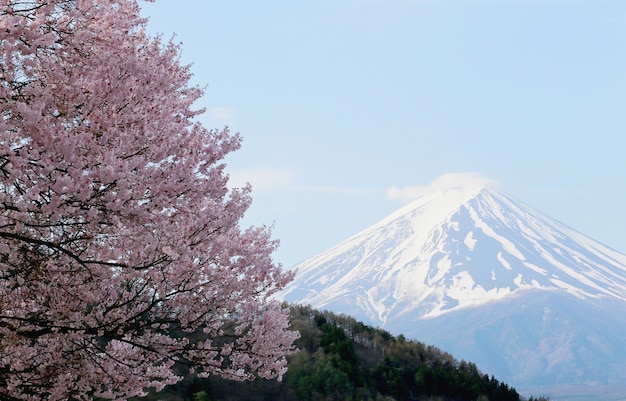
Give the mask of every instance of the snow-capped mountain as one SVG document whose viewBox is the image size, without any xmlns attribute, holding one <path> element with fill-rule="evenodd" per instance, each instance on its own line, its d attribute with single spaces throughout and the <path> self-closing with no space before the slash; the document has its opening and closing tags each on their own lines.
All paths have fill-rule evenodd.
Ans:
<svg viewBox="0 0 626 401">
<path fill-rule="evenodd" d="M 513 198 L 494 186 L 481 184 L 435 188 L 386 218 L 334 247 L 297 265 L 297 277 L 280 295 L 283 299 L 350 315 L 367 323 L 441 347 L 458 357 L 474 361 L 485 370 L 522 387 L 617 383 L 626 377 L 626 313 L 626 255 L 611 249 Z M 620 372 L 607 372 L 614 368 Z M 604 362 L 595 360 L 604 357 Z"/>
</svg>

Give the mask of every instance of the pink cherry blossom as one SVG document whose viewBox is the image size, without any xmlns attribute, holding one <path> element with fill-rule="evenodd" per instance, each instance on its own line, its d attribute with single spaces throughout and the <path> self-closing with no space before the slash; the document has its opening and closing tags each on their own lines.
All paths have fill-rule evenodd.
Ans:
<svg viewBox="0 0 626 401">
<path fill-rule="evenodd" d="M 297 333 L 289 330 L 289 311 L 270 297 L 293 278 L 271 259 L 277 244 L 267 227 L 240 228 L 240 222 L 251 201 L 250 187 L 228 190 L 223 158 L 240 147 L 240 136 L 225 130 L 209 130 L 195 121 L 204 110 L 193 110 L 193 104 L 202 94 L 200 88 L 189 86 L 190 70 L 178 62 L 179 46 L 147 35 L 135 0 L 0 0 L 0 221 L 0 400 L 90 400 L 96 398 L 122 400 L 144 394 L 148 388 L 160 389 L 181 379 L 172 369 L 186 368 L 201 376 L 217 375 L 238 380 L 282 377 Z"/>
</svg>

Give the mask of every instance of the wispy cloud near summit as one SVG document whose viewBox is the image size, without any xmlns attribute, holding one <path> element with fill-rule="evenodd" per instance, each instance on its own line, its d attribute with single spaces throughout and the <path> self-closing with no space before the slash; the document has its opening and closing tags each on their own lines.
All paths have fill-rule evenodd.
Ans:
<svg viewBox="0 0 626 401">
<path fill-rule="evenodd" d="M 482 176 L 481 174 L 472 172 L 467 172 L 463 173 L 448 173 L 435 178 L 430 184 L 425 186 L 421 185 L 415 186 L 391 187 L 387 189 L 387 197 L 391 200 L 403 202 L 409 202 L 427 193 L 437 190 L 442 190 L 456 188 L 463 188 L 467 189 L 476 188 L 487 186 L 498 186 L 497 182 Z"/>
</svg>

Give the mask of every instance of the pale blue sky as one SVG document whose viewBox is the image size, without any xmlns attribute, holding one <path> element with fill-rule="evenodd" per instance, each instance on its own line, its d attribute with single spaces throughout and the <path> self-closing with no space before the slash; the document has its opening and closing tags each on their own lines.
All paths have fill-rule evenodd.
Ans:
<svg viewBox="0 0 626 401">
<path fill-rule="evenodd" d="M 626 157 L 626 0 L 319 0 L 313 1 L 160 0 L 142 5 L 151 30 L 182 43 L 182 61 L 193 64 L 194 82 L 208 89 L 199 105 L 209 110 L 203 119 L 208 128 L 228 125 L 244 137 L 243 148 L 226 160 L 234 183 L 252 183 L 254 202 L 244 223 L 273 225 L 281 246 L 274 259 L 289 267 L 357 233 L 403 205 L 408 199 L 390 199 L 389 189 L 427 185 L 441 175 L 452 172 L 475 172 L 500 183 L 513 196 L 591 237 L 626 253 Z"/>
</svg>

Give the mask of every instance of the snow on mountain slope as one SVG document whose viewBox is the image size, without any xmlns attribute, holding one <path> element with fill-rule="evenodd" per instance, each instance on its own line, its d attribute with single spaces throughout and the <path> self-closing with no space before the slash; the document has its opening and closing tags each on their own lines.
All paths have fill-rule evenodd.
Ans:
<svg viewBox="0 0 626 401">
<path fill-rule="evenodd" d="M 327 251 L 298 264 L 296 280 L 280 294 L 284 300 L 311 304 L 315 307 L 341 311 L 383 327 L 387 321 L 408 314 L 422 318 L 431 318 L 460 309 L 507 297 L 523 289 L 561 290 L 581 298 L 605 296 L 626 300 L 626 256 L 591 239 L 512 198 L 492 186 L 481 185 L 465 187 L 452 186 L 428 193 L 374 225 Z"/>
<path fill-rule="evenodd" d="M 478 185 L 451 185 L 432 188 L 417 199 L 386 218 L 330 249 L 299 264 L 295 279 L 278 296 L 282 299 L 350 315 L 366 323 L 440 347 L 458 358 L 475 362 L 480 369 L 518 388 L 532 389 L 535 394 L 560 395 L 566 388 L 600 395 L 595 399 L 606 399 L 607 386 L 626 392 L 626 255 L 611 249 L 507 195 L 495 186 L 482 183 Z"/>
</svg>

